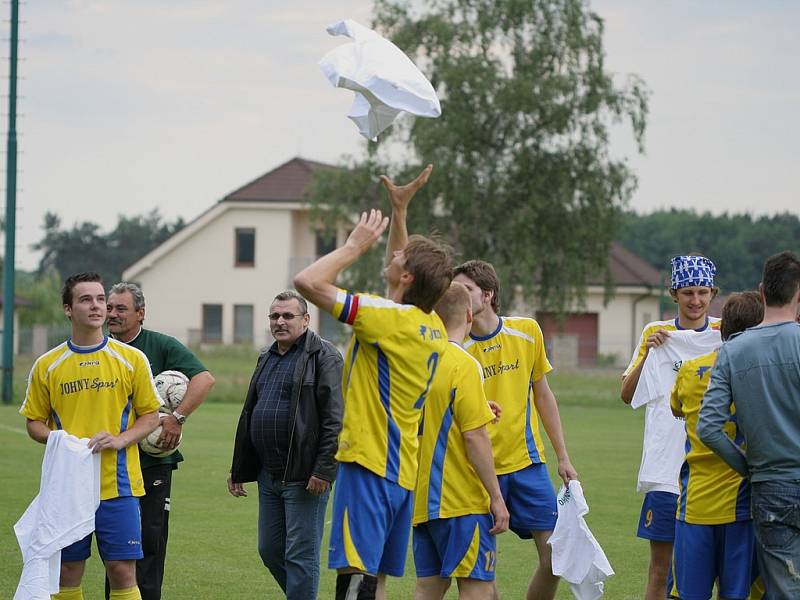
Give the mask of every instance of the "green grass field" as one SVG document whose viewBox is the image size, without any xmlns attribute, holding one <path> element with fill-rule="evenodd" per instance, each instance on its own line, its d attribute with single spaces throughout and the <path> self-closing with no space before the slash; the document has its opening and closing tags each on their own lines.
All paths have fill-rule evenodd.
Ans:
<svg viewBox="0 0 800 600">
<path fill-rule="evenodd" d="M 280 598 L 281 593 L 256 553 L 257 486 L 249 484 L 250 497 L 235 499 L 227 493 L 226 480 L 231 458 L 233 436 L 244 392 L 256 357 L 253 352 L 238 351 L 201 356 L 219 380 L 211 399 L 187 423 L 182 450 L 187 459 L 174 476 L 170 536 L 164 591 L 165 600 Z M 619 374 L 608 370 L 552 374 L 549 379 L 558 397 L 571 458 L 578 471 L 590 509 L 587 521 L 617 573 L 607 581 L 605 597 L 614 600 L 642 598 L 650 552 L 646 543 L 634 536 L 641 498 L 634 492 L 641 448 L 643 412 L 633 412 L 618 400 Z M 3 512 L 0 533 L 0 599 L 11 599 L 21 570 L 21 558 L 12 527 L 37 492 L 43 448 L 28 438 L 17 405 L 0 407 L 0 506 Z M 537 560 L 533 542 L 520 540 L 509 531 L 498 538 L 497 578 L 502 598 L 521 599 Z M 101 563 L 94 553 L 83 581 L 87 600 L 102 599 Z M 411 598 L 414 584 L 413 562 L 409 553 L 406 577 L 389 580 L 388 597 L 398 599 Z M 335 573 L 323 568 L 320 598 L 333 598 Z M 28 363 L 17 364 L 17 398 L 21 398 Z M 572 599 L 568 585 L 562 583 L 557 598 Z M 327 530 L 322 559 L 325 566 L 327 543 Z M 453 589 L 447 597 L 457 597 Z"/>
</svg>

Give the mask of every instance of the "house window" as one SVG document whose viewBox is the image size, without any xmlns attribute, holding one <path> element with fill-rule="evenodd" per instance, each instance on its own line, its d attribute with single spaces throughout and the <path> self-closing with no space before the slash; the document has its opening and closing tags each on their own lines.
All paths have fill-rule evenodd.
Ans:
<svg viewBox="0 0 800 600">
<path fill-rule="evenodd" d="M 255 229 L 249 228 L 237 228 L 235 231 L 235 266 L 240 267 L 250 267 L 254 266 L 255 258 Z"/>
<path fill-rule="evenodd" d="M 317 231 L 315 241 L 316 257 L 320 257 L 330 253 L 331 252 L 336 249 L 336 236 L 335 232 L 331 232 Z"/>
<path fill-rule="evenodd" d="M 254 329 L 254 309 L 253 305 L 234 305 L 234 343 L 250 343 L 253 341 Z"/>
<path fill-rule="evenodd" d="M 222 342 L 222 304 L 202 304 L 202 341 L 208 343 L 218 343 Z"/>
</svg>

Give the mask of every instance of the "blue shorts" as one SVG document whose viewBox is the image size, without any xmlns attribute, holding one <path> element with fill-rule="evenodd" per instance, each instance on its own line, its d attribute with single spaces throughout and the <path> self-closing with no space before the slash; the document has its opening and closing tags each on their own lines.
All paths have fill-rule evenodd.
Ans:
<svg viewBox="0 0 800 600">
<path fill-rule="evenodd" d="M 642 506 L 637 534 L 638 537 L 649 540 L 673 543 L 675 538 L 675 526 L 678 495 L 669 492 L 656 491 L 646 493 Z"/>
<path fill-rule="evenodd" d="M 719 596 L 731 600 L 743 600 L 749 597 L 751 585 L 753 580 L 754 536 L 752 522 L 748 520 L 728 524 L 714 525 L 699 525 L 677 521 L 674 552 L 675 583 L 681 600 L 708 600 L 712 595 L 712 590 L 715 580 L 719 577 Z"/>
<path fill-rule="evenodd" d="M 355 463 L 339 463 L 334 495 L 332 523 L 329 547 L 328 567 L 334 569 L 352 567 L 373 575 L 381 573 L 397 577 L 403 576 L 410 532 L 413 507 L 413 494 L 399 485 L 380 476 Z"/>
<path fill-rule="evenodd" d="M 104 560 L 137 560 L 143 558 L 141 535 L 141 522 L 139 502 L 139 497 L 120 497 L 107 500 L 102 500 L 95 514 L 95 531 L 100 557 Z M 92 533 L 62 550 L 61 557 L 62 562 L 72 562 L 86 560 L 91 556 Z"/>
<path fill-rule="evenodd" d="M 413 532 L 413 551 L 417 577 L 439 576 L 445 578 L 455 577 L 491 581 L 495 580 L 496 537 L 488 532 L 493 526 L 493 518 L 490 514 L 471 515 L 432 520 L 415 526 Z"/>
<path fill-rule="evenodd" d="M 509 528 L 522 539 L 532 539 L 532 533 L 538 531 L 553 531 L 557 520 L 557 510 L 556 497 L 545 463 L 536 463 L 518 471 L 497 476 L 502 494 L 510 515 L 510 523 Z"/>
</svg>

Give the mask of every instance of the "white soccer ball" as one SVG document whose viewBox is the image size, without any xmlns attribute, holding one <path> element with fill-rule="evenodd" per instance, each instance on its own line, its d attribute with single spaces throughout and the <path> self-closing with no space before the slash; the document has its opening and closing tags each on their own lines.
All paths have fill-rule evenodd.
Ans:
<svg viewBox="0 0 800 600">
<path fill-rule="evenodd" d="M 178 408 L 185 394 L 189 381 L 188 377 L 179 371 L 174 371 L 170 370 L 158 374 L 154 379 L 155 386 L 165 405 L 164 410 L 170 414 Z"/>
<path fill-rule="evenodd" d="M 139 442 L 139 446 L 142 451 L 153 457 L 165 457 L 174 453 L 177 449 L 182 439 L 182 434 L 180 434 L 178 442 L 174 448 L 168 449 L 164 449 L 158 445 L 158 440 L 162 432 L 162 427 L 160 424 L 156 429 Z M 161 420 L 169 415 L 163 414 L 158 414 Z"/>
</svg>

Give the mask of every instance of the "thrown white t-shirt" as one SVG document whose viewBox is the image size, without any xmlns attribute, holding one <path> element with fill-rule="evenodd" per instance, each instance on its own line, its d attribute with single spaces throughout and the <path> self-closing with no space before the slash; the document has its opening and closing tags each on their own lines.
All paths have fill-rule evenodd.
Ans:
<svg viewBox="0 0 800 600">
<path fill-rule="evenodd" d="M 719 330 L 710 328 L 700 332 L 689 330 L 670 331 L 668 340 L 663 344 L 650 350 L 645 360 L 631 404 L 634 409 L 646 404 L 643 450 L 636 490 L 642 492 L 663 491 L 679 495 L 678 480 L 681 466 L 684 460 L 686 435 L 684 423 L 672 415 L 670 407 L 670 396 L 679 370 L 683 362 L 716 350 L 722 344 Z"/>
<path fill-rule="evenodd" d="M 604 590 L 604 580 L 615 573 L 601 547 L 589 529 L 583 517 L 590 512 L 579 481 L 572 480 L 567 487 L 562 486 L 558 494 L 557 503 L 558 516 L 556 526 L 548 542 L 552 549 L 552 572 L 569 582 L 574 597 L 580 600 L 596 600 L 602 597 Z"/>
<path fill-rule="evenodd" d="M 95 514 L 100 502 L 100 453 L 93 454 L 86 438 L 80 439 L 61 430 L 49 433 L 43 461 L 39 494 L 33 500 L 14 528 L 23 559 L 23 571 L 13 600 L 49 600 L 51 594 L 58 593 L 62 549 L 83 538 L 95 530 Z"/>
<path fill-rule="evenodd" d="M 374 31 L 348 18 L 327 27 L 328 34 L 346 36 L 353 40 L 330 51 L 319 62 L 321 70 L 333 86 L 349 89 L 355 92 L 355 97 L 348 116 L 358 127 L 360 133 L 370 140 L 375 140 L 380 133 L 392 124 L 395 118 L 403 111 L 419 116 L 435 118 L 441 116 L 441 107 L 437 96 L 431 84 L 403 51 Z"/>
</svg>

